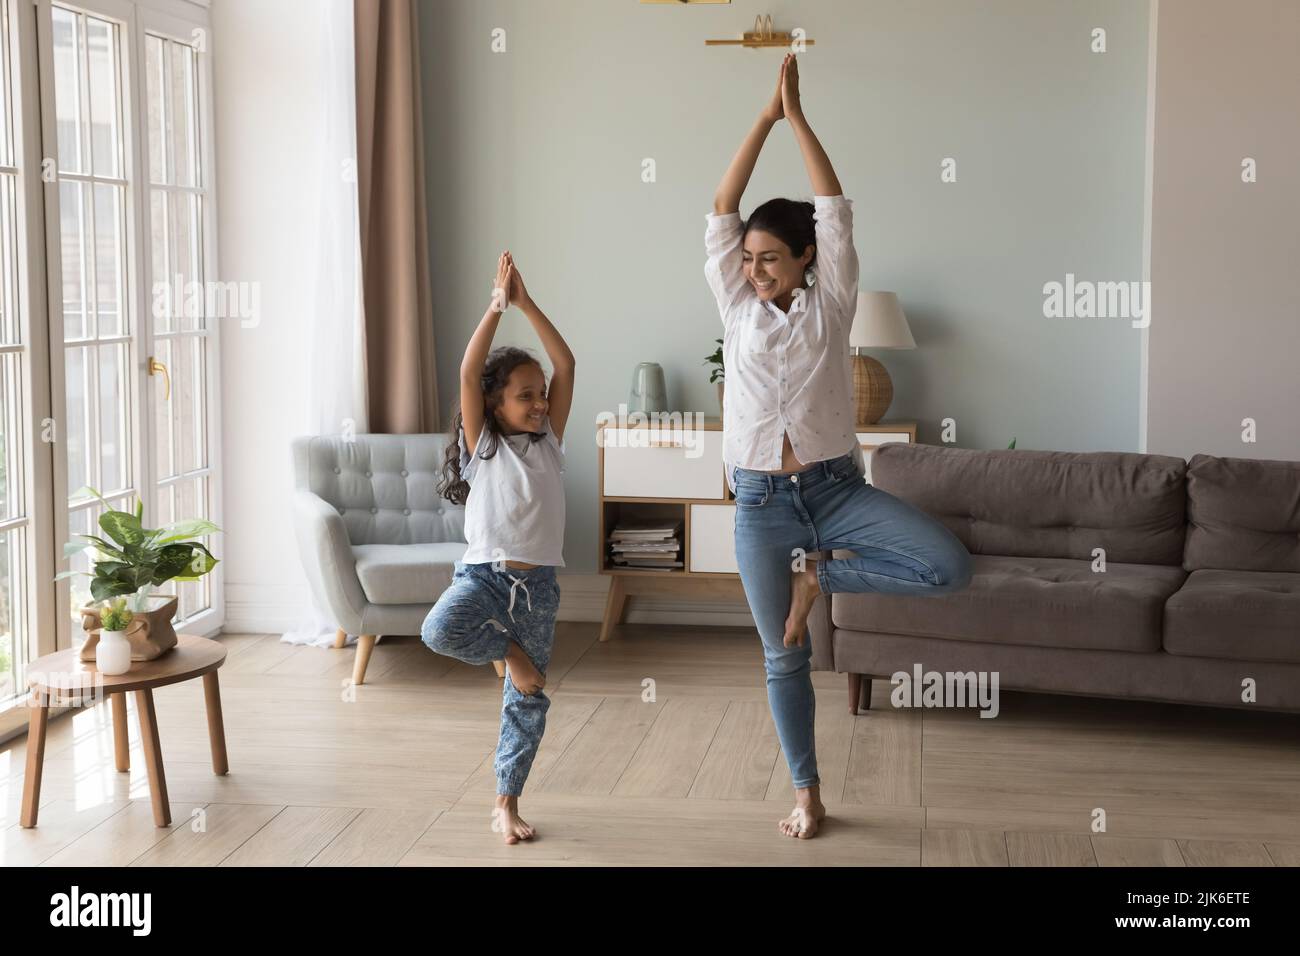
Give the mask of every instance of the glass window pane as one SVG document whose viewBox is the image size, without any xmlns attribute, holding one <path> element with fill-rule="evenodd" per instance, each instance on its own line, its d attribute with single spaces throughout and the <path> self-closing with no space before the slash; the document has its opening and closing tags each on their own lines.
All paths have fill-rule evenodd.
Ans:
<svg viewBox="0 0 1300 956">
<path fill-rule="evenodd" d="M 173 390 L 171 399 L 166 398 L 166 381 L 163 375 L 155 375 L 150 378 L 155 422 L 156 466 L 159 479 L 177 474 L 176 459 L 173 438 L 175 427 L 174 415 L 175 401 L 175 383 L 173 375 Z M 171 339 L 157 339 L 154 346 L 154 356 L 171 371 L 176 366 Z"/>
<path fill-rule="evenodd" d="M 205 327 L 205 296 L 202 291 L 202 276 L 199 259 L 200 247 L 200 235 L 197 224 L 198 197 L 174 192 L 169 197 L 171 216 L 172 241 L 170 250 L 171 280 L 179 286 L 179 300 L 183 306 L 178 317 L 180 329 L 193 330 Z"/>
<path fill-rule="evenodd" d="M 117 26 L 91 16 L 85 19 L 88 50 L 88 78 L 93 171 L 98 176 L 118 177 L 121 173 L 119 139 L 117 47 Z"/>
<path fill-rule="evenodd" d="M 159 36 L 147 35 L 146 40 L 146 72 L 149 162 L 149 180 L 154 183 L 165 183 L 170 181 L 167 174 L 165 147 L 164 75 L 165 65 L 164 42 Z"/>
<path fill-rule="evenodd" d="M 125 249 L 124 186 L 96 183 L 93 187 L 95 204 L 94 217 L 96 237 L 95 260 L 97 327 L 99 337 L 125 334 L 128 330 L 124 297 L 126 260 Z"/>
<path fill-rule="evenodd" d="M 70 578 L 70 592 L 69 611 L 72 622 L 72 642 L 76 647 L 84 643 L 86 635 L 82 628 L 80 609 L 93 603 L 90 587 L 90 578 L 83 575 L 89 574 L 97 553 L 91 548 L 67 560 L 67 570 L 83 572 Z M 94 534 L 102 536 L 97 522 L 103 507 L 96 502 L 94 504 L 71 512 L 69 516 L 69 541 L 80 541 L 77 534 Z"/>
<path fill-rule="evenodd" d="M 177 360 L 182 373 L 174 379 L 173 391 L 178 429 L 177 438 L 180 468 L 184 473 L 206 466 L 206 451 L 204 411 L 204 391 L 205 373 L 204 362 L 206 338 L 194 335 L 178 341 L 173 354 L 179 353 Z"/>
<path fill-rule="evenodd" d="M 90 367 L 86 360 L 88 346 L 73 346 L 66 349 L 65 381 L 67 425 L 65 439 L 68 461 L 68 495 L 72 495 L 81 487 L 92 484 L 90 469 L 89 451 L 93 448 L 93 440 L 89 430 L 93 418 L 92 399 L 94 392 L 90 378 Z"/>
<path fill-rule="evenodd" d="M 19 689 L 18 681 L 28 644 L 26 603 L 27 583 L 25 572 L 26 529 L 16 528 L 0 534 L 0 701 L 17 693 Z"/>
<path fill-rule="evenodd" d="M 105 495 L 130 488 L 129 433 L 128 346 L 124 343 L 99 346 L 99 429 L 100 491 Z"/>
<path fill-rule="evenodd" d="M 22 425 L 21 354 L 9 353 L 0 356 L 0 518 L 6 519 L 19 517 L 25 512 L 22 498 L 23 460 L 21 443 L 24 437 Z"/>
<path fill-rule="evenodd" d="M 168 210 L 170 194 L 163 190 L 152 190 L 150 198 L 150 239 L 152 276 L 151 309 L 154 331 L 162 333 L 172 331 L 176 326 L 174 314 L 178 291 L 175 287 L 170 265 L 170 231 L 168 227 Z"/>
<path fill-rule="evenodd" d="M 83 160 L 83 130 L 82 85 L 83 61 L 81 55 L 84 39 L 81 34 L 81 17 L 70 11 L 55 5 L 52 10 L 55 104 L 59 170 L 73 172 L 87 172 Z"/>
<path fill-rule="evenodd" d="M 174 160 L 172 171 L 175 183 L 186 186 L 198 185 L 196 137 L 194 133 L 196 114 L 194 107 L 194 50 L 187 45 L 169 41 L 167 47 L 170 54 L 170 96 L 169 123 Z"/>
<path fill-rule="evenodd" d="M 90 305 L 89 257 L 89 219 L 87 203 L 82 197 L 88 192 L 82 183 L 63 179 L 60 184 L 61 253 L 63 284 L 64 337 L 68 341 L 88 338 L 92 333 L 89 319 Z"/>
<path fill-rule="evenodd" d="M 19 320 L 18 295 L 17 196 L 16 175 L 0 173 L 0 343 L 12 345 L 20 344 L 22 339 L 22 326 Z"/>
</svg>

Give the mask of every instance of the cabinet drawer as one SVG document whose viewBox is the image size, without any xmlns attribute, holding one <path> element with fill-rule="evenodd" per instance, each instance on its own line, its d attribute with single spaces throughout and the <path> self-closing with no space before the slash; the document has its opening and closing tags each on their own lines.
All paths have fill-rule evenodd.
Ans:
<svg viewBox="0 0 1300 956">
<path fill-rule="evenodd" d="M 738 573 L 734 544 L 735 518 L 735 505 L 696 505 L 690 505 L 690 540 L 689 571 L 697 572 Z"/>
<path fill-rule="evenodd" d="M 604 428 L 604 457 L 603 494 L 608 497 L 723 499 L 725 484 L 722 461 L 722 432 L 709 430 Z"/>
</svg>

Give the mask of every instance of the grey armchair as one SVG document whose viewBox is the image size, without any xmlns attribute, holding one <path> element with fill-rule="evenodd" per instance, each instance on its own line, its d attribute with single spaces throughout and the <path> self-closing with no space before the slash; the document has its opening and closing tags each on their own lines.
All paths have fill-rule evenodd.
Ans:
<svg viewBox="0 0 1300 956">
<path fill-rule="evenodd" d="M 294 468 L 293 519 L 301 561 L 315 596 L 333 614 L 338 630 L 335 647 L 343 647 L 350 633 L 359 636 L 353 675 L 355 683 L 362 684 L 374 643 L 381 634 L 419 634 L 424 617 L 451 582 L 454 563 L 465 554 L 464 507 L 454 505 L 436 494 L 448 436 L 433 434 L 393 435 L 363 434 L 347 439 L 334 436 L 299 437 L 292 442 Z"/>
</svg>

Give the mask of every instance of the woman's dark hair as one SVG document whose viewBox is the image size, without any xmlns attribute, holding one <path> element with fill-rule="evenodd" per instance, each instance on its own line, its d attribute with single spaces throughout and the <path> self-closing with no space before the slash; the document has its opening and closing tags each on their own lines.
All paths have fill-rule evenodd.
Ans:
<svg viewBox="0 0 1300 956">
<path fill-rule="evenodd" d="M 495 413 L 502 401 L 504 389 L 513 371 L 524 364 L 541 365 L 533 355 L 523 349 L 511 346 L 503 346 L 492 350 L 485 361 L 481 381 L 484 409 L 484 430 L 489 433 L 488 442 L 481 457 L 485 459 L 493 457 L 498 449 L 500 436 L 504 434 Z M 452 421 L 442 472 L 443 476 L 437 487 L 437 493 L 455 504 L 462 505 L 466 503 L 471 485 L 461 476 L 460 457 L 460 443 L 463 430 L 463 410 L 458 407 Z M 533 434 L 532 441 L 540 440 L 544 435 Z M 469 448 L 471 456 L 475 449 Z"/>
<path fill-rule="evenodd" d="M 816 261 L 814 203 L 780 198 L 774 198 L 758 206 L 744 224 L 744 235 L 754 229 L 772 234 L 786 244 L 795 258 L 800 257 L 809 245 L 814 246 L 814 254 L 807 267 L 812 267 Z"/>
</svg>

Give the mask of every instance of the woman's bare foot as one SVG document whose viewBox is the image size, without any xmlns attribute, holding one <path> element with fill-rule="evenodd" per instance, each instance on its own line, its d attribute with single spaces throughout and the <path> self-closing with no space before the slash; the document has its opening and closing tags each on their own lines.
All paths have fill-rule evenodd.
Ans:
<svg viewBox="0 0 1300 956">
<path fill-rule="evenodd" d="M 809 839 L 816 835 L 821 821 L 826 817 L 826 810 L 820 799 L 818 785 L 810 788 L 796 789 L 796 806 L 791 815 L 779 821 L 778 826 L 784 835 L 804 839 Z"/>
<path fill-rule="evenodd" d="M 505 843 L 509 845 L 534 838 L 535 830 L 520 817 L 518 811 L 518 798 L 514 796 L 498 795 L 492 816 L 492 830 L 503 834 Z"/>
<path fill-rule="evenodd" d="M 806 635 L 807 619 L 816 598 L 821 593 L 815 561 L 808 560 L 805 570 L 792 572 L 790 610 L 786 621 L 783 642 L 785 646 L 802 646 Z"/>
<path fill-rule="evenodd" d="M 514 686 L 520 693 L 531 696 L 541 691 L 545 685 L 545 679 L 519 645 L 511 641 L 505 656 L 507 668 L 507 679 L 511 680 Z"/>
</svg>

